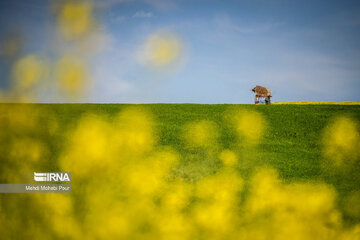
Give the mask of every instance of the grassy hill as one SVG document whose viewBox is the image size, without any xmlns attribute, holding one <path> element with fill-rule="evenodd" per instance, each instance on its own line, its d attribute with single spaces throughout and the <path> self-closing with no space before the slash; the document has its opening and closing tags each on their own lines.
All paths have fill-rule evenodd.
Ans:
<svg viewBox="0 0 360 240">
<path fill-rule="evenodd" d="M 273 199 L 282 199 L 267 210 L 278 220 L 278 206 L 285 205 L 297 212 L 308 212 L 300 207 L 302 201 L 312 203 L 316 202 L 333 204 L 330 211 L 337 211 L 342 223 L 326 223 L 331 218 L 321 216 L 317 222 L 326 221 L 319 229 L 328 228 L 335 240 L 350 233 L 345 232 L 360 222 L 360 207 L 349 208 L 349 204 L 360 204 L 360 152 L 359 135 L 360 105 L 308 104 L 250 105 L 149 104 L 137 105 L 115 104 L 0 104 L 1 137 L 0 178 L 3 183 L 18 183 L 26 181 L 26 172 L 41 171 L 70 171 L 73 175 L 73 193 L 68 197 L 74 209 L 70 215 L 71 223 L 76 222 L 83 231 L 94 226 L 87 216 L 91 203 L 97 192 L 92 186 L 101 186 L 105 192 L 102 196 L 106 199 L 116 199 L 128 208 L 133 206 L 128 198 L 151 198 L 156 207 L 162 203 L 162 196 L 175 184 L 189 190 L 188 205 L 179 213 L 182 218 L 191 212 L 191 220 L 200 210 L 196 207 L 202 196 L 198 187 L 208 180 L 215 188 L 220 180 L 213 176 L 240 176 L 229 180 L 230 185 L 241 179 L 241 191 L 237 192 L 238 201 L 235 205 L 240 205 L 239 215 L 249 220 L 237 220 L 233 223 L 243 226 L 245 230 L 236 233 L 226 228 L 217 235 L 211 233 L 211 229 L 222 227 L 202 222 L 201 217 L 192 224 L 191 230 L 179 227 L 178 232 L 192 232 L 188 237 L 223 239 L 254 235 L 254 229 L 273 217 L 258 218 L 248 214 L 250 205 L 259 205 L 254 183 L 268 179 L 277 182 L 271 184 L 271 194 L 280 191 Z M 131 236 L 138 231 L 147 233 L 135 238 L 151 238 L 163 234 L 161 228 L 148 223 L 148 219 L 128 217 L 127 221 L 140 227 L 123 235 L 111 228 L 106 235 L 94 230 L 93 234 L 100 238 L 106 236 Z M 10 216 L 10 211 L 15 208 L 14 202 L 31 207 L 41 205 L 31 194 L 6 195 L 1 193 L 0 202 L 5 216 Z M 26 218 L 13 219 L 13 224 L 27 224 L 35 215 L 41 218 L 40 225 L 47 221 L 44 213 L 33 209 Z M 165 167 L 160 161 L 154 165 L 141 165 L 142 159 L 172 159 L 177 158 Z M 68 230 L 66 237 L 75 238 L 82 235 L 69 226 L 56 223 Z M 110 212 L 102 216 L 108 206 L 94 214 L 97 218 L 113 216 Z M 146 178 L 161 168 L 167 169 L 157 178 Z M 61 238 L 61 234 L 49 227 L 46 231 L 52 236 Z M 276 226 L 263 234 L 276 236 Z M 106 189 L 107 183 L 116 187 L 118 181 L 123 188 Z M 102 176 L 104 180 L 94 180 L 94 176 Z M 266 183 L 261 183 L 259 189 L 266 189 Z M 222 193 L 217 191 L 204 196 L 217 195 Z M 123 192 L 133 182 L 135 187 Z M 154 180 L 153 184 L 137 187 L 146 183 Z M 293 195 L 301 201 L 289 200 Z M 293 231 L 308 236 L 299 229 Z M 321 196 L 330 196 L 321 202 Z M 30 235 L 36 230 L 29 230 L 26 234 Z M 140 195 L 133 195 L 138 189 Z M 93 197 L 86 195 L 93 191 Z M 204 212 L 211 207 L 206 205 Z M 285 216 L 298 216 L 293 213 Z M 260 235 L 252 239 L 261 239 Z"/>
</svg>

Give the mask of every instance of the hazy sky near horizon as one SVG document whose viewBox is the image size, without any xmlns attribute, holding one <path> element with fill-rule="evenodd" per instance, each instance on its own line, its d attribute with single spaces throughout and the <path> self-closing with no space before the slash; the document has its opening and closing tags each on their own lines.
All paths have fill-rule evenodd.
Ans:
<svg viewBox="0 0 360 240">
<path fill-rule="evenodd" d="M 253 103 L 253 96 L 251 89 L 256 85 L 262 85 L 270 88 L 273 92 L 273 101 L 360 101 L 360 1 L 322 0 L 240 0 L 236 1 L 216 0 L 101 0 L 93 2 L 96 7 L 97 30 L 86 40 L 89 51 L 81 56 L 88 62 L 92 85 L 87 95 L 75 100 L 80 102 L 167 103 Z M 60 52 L 73 51 L 68 43 L 61 42 L 54 33 L 54 18 L 51 14 L 51 7 L 55 1 L 36 0 L 32 1 L 20 0 L 0 0 L 0 38 L 4 39 L 9 32 L 19 31 L 24 41 L 18 58 L 35 53 L 50 61 L 56 59 Z M 181 47 L 177 52 L 177 62 L 159 67 L 143 62 L 144 48 L 151 37 L 165 34 L 173 36 Z M 11 62 L 2 56 L 0 60 L 0 88 L 6 92 L 10 85 L 9 81 Z M 44 102 L 67 102 L 65 98 L 44 87 L 37 101 Z"/>
</svg>

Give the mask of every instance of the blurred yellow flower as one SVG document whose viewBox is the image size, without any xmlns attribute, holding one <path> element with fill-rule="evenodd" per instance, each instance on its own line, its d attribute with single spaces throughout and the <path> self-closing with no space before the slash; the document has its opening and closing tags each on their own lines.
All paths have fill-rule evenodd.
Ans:
<svg viewBox="0 0 360 240">
<path fill-rule="evenodd" d="M 236 155 L 233 151 L 229 150 L 224 150 L 220 153 L 219 158 L 223 163 L 226 166 L 235 166 L 237 164 L 238 160 Z"/>
<path fill-rule="evenodd" d="M 115 118 L 113 139 L 114 143 L 118 145 L 122 152 L 122 153 L 126 152 L 130 154 L 142 154 L 151 150 L 156 143 L 156 136 L 153 130 L 153 121 L 152 117 L 150 113 L 140 108 L 128 108 L 117 114 L 119 115 Z"/>
<path fill-rule="evenodd" d="M 323 140 L 324 154 L 326 158 L 330 159 L 335 166 L 342 166 L 351 164 L 359 159 L 360 155 L 360 130 L 357 121 L 349 117 L 338 117 L 332 120 L 332 122 L 324 129 Z"/>
<path fill-rule="evenodd" d="M 162 198 L 162 202 L 163 206 L 166 211 L 170 211 L 177 212 L 183 210 L 189 203 L 190 198 L 192 193 L 192 185 L 185 183 L 169 183 L 165 189 L 164 195 Z"/>
<path fill-rule="evenodd" d="M 67 171 L 71 171 L 81 177 L 94 171 L 101 169 L 108 164 L 111 153 L 108 148 L 109 142 L 109 126 L 103 119 L 95 115 L 88 115 L 79 120 L 78 126 L 69 136 L 67 150 L 68 152 L 62 157 L 60 162 L 63 169 Z"/>
<path fill-rule="evenodd" d="M 263 168 L 257 171 L 252 178 L 250 186 L 250 195 L 246 202 L 244 212 L 244 217 L 248 222 L 245 229 L 240 234 L 241 237 L 253 236 L 252 239 L 279 239 L 279 240 L 292 238 L 301 240 L 306 239 L 322 239 L 325 235 L 327 239 L 340 239 L 339 236 L 343 231 L 341 228 L 341 214 L 336 208 L 336 195 L 334 190 L 331 186 L 320 183 L 294 183 L 286 184 L 281 181 L 276 170 Z"/>
<path fill-rule="evenodd" d="M 74 56 L 66 55 L 59 60 L 56 64 L 56 70 L 55 72 L 59 87 L 69 95 L 71 96 L 75 96 L 83 92 L 88 82 L 88 71 L 85 63 L 81 60 Z"/>
<path fill-rule="evenodd" d="M 145 61 L 146 61 L 155 67 L 159 67 L 171 64 L 178 60 L 181 54 L 182 48 L 182 44 L 179 38 L 173 34 L 169 33 L 162 32 L 160 33 L 154 34 L 149 37 L 145 45 L 144 52 Z"/>
<path fill-rule="evenodd" d="M 83 37 L 89 34 L 93 29 L 95 25 L 95 20 L 93 10 L 94 12 L 94 5 L 89 1 L 67 1 L 61 6 L 59 11 L 58 18 L 58 23 L 60 32 L 65 39 L 72 40 L 78 38 Z"/>
<path fill-rule="evenodd" d="M 241 111 L 236 113 L 235 114 L 234 118 L 235 122 L 235 127 L 238 134 L 243 137 L 247 143 L 256 144 L 258 144 L 263 136 L 265 135 L 266 127 L 266 123 L 265 119 L 262 114 L 256 111 Z"/>
<path fill-rule="evenodd" d="M 43 77 L 46 71 L 44 62 L 38 57 L 35 55 L 29 55 L 23 58 L 22 58 L 15 63 L 12 70 L 12 73 L 14 81 L 15 89 L 21 90 L 25 90 L 30 88 L 40 81 Z"/>
</svg>

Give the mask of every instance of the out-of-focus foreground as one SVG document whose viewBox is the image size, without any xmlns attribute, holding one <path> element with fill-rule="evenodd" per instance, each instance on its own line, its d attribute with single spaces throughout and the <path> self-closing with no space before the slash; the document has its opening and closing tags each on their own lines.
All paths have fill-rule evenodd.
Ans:
<svg viewBox="0 0 360 240">
<path fill-rule="evenodd" d="M 360 106 L 326 105 L 276 105 L 270 106 L 228 105 L 156 104 L 144 105 L 92 104 L 0 104 L 0 183 L 24 183 L 29 173 L 46 171 L 61 171 L 72 172 L 72 193 L 48 193 L 0 194 L 0 233 L 2 239 L 251 239 L 359 239 L 360 233 L 360 141 L 359 130 Z"/>
</svg>

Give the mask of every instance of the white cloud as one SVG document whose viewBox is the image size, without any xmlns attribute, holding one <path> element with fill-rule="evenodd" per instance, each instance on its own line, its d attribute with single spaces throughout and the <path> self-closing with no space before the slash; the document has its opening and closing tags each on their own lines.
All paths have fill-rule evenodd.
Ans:
<svg viewBox="0 0 360 240">
<path fill-rule="evenodd" d="M 142 10 L 140 11 L 138 11 L 131 17 L 136 18 L 149 18 L 153 17 L 153 13 L 151 12 L 146 12 Z"/>
</svg>

